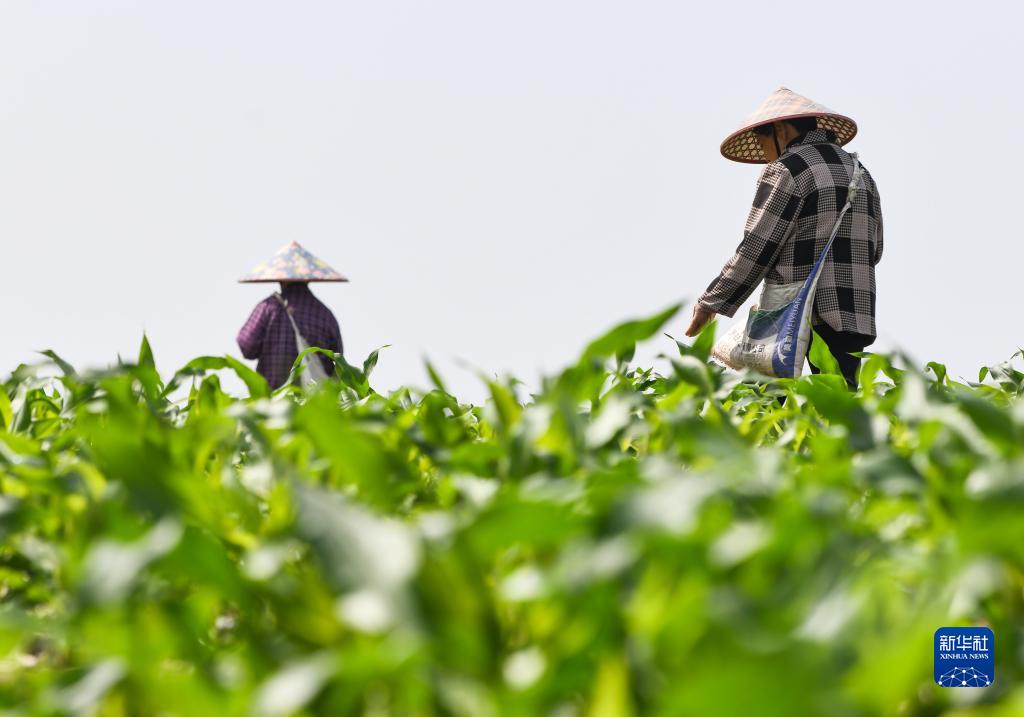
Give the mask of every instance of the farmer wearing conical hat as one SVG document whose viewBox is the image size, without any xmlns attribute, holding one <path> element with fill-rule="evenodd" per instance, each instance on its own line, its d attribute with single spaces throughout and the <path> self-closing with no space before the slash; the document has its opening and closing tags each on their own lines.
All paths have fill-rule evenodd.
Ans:
<svg viewBox="0 0 1024 717">
<path fill-rule="evenodd" d="M 720 152 L 729 160 L 764 165 L 740 246 L 697 302 L 686 334 L 693 337 L 716 313 L 732 317 L 762 280 L 772 285 L 804 281 L 827 243 L 841 207 L 845 204 L 854 166 L 852 156 L 841 148 L 858 132 L 854 121 L 781 86 L 734 132 L 723 141 Z M 875 267 L 882 255 L 882 218 L 878 189 L 865 169 L 862 186 L 841 225 L 830 253 L 826 256 L 819 279 L 812 314 L 812 326 L 825 339 L 850 385 L 855 385 L 860 360 L 849 353 L 862 350 L 875 340 Z"/>
<path fill-rule="evenodd" d="M 259 265 L 239 281 L 243 283 L 280 282 L 281 292 L 265 299 L 257 305 L 238 335 L 237 342 L 245 358 L 258 360 L 257 371 L 266 378 L 271 388 L 278 388 L 286 382 L 299 351 L 299 342 L 341 353 L 343 348 L 339 325 L 331 311 L 313 295 L 308 286 L 309 282 L 346 282 L 346 278 L 294 241 L 281 249 L 268 261 Z M 333 366 L 325 356 L 317 355 L 327 375 L 333 374 Z"/>
</svg>

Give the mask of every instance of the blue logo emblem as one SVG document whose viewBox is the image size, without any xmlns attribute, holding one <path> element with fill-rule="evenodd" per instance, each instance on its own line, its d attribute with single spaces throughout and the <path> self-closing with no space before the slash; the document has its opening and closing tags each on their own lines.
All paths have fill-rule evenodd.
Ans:
<svg viewBox="0 0 1024 717">
<path fill-rule="evenodd" d="M 991 629 L 986 627 L 941 627 L 934 633 L 934 678 L 937 684 L 943 687 L 988 687 L 995 681 L 994 661 L 994 635 Z"/>
</svg>

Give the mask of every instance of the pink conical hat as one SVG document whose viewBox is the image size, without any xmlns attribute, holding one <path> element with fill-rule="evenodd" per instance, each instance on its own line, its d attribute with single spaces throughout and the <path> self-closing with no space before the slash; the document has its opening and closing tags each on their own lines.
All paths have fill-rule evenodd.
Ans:
<svg viewBox="0 0 1024 717">
<path fill-rule="evenodd" d="M 836 135 L 840 145 L 848 143 L 857 134 L 857 125 L 853 120 L 784 87 L 779 86 L 742 124 L 739 129 L 730 134 L 721 144 L 721 153 L 726 158 L 735 161 L 749 163 L 766 163 L 767 159 L 764 155 L 759 142 L 752 131 L 756 127 L 781 120 L 805 117 L 817 117 L 818 128 L 832 130 Z"/>
<path fill-rule="evenodd" d="M 256 266 L 250 273 L 238 280 L 242 283 L 269 282 L 345 282 L 349 280 L 322 260 L 313 255 L 296 242 L 292 241 L 277 252 L 271 259 Z"/>
</svg>

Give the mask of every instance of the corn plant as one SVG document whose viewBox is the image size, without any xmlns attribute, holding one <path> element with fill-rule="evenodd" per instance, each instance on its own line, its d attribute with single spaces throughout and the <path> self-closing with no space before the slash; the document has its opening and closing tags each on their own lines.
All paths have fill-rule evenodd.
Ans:
<svg viewBox="0 0 1024 717">
<path fill-rule="evenodd" d="M 488 400 L 476 406 L 458 400 L 430 365 L 431 386 L 377 393 L 370 381 L 377 353 L 357 367 L 331 352 L 337 375 L 319 388 L 270 390 L 263 378 L 234 357 L 199 357 L 166 378 L 144 338 L 137 360 L 99 371 L 80 371 L 50 351 L 44 363 L 15 368 L 0 390 L 0 710 L 6 715 L 205 715 L 706 716 L 1014 715 L 1024 713 L 1024 406 L 1018 356 L 981 370 L 977 381 L 954 380 L 938 362 L 919 367 L 900 355 L 865 354 L 857 392 L 850 392 L 823 344 L 815 340 L 811 356 L 823 374 L 776 380 L 726 371 L 708 361 L 714 325 L 689 344 L 660 336 L 679 307 L 620 325 L 587 345 L 577 362 L 546 378 L 532 396 L 513 378 L 486 380 Z M 943 625 L 989 625 L 996 635 L 997 682 L 985 689 L 947 690 L 932 682 L 932 633 Z M 652 339 L 667 347 L 657 370 L 631 365 L 635 345 Z M 220 387 L 224 371 L 238 375 L 248 395 L 234 396 Z"/>
</svg>

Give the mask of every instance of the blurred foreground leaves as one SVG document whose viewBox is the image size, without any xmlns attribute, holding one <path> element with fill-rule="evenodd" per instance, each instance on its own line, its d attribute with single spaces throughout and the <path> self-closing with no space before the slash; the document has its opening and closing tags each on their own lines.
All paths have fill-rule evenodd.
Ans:
<svg viewBox="0 0 1024 717">
<path fill-rule="evenodd" d="M 197 357 L 164 383 L 147 339 L 135 363 L 97 372 L 79 371 L 49 351 L 50 365 L 18 367 L 0 390 L 0 710 L 9 715 L 534 715 L 613 717 L 632 715 L 1008 715 L 1020 713 L 1024 611 L 1024 375 L 1012 361 L 982 369 L 978 382 L 954 381 L 940 363 L 918 370 L 900 357 L 867 354 L 856 394 L 833 373 L 782 381 L 726 372 L 708 363 L 713 326 L 690 344 L 677 342 L 662 372 L 630 366 L 636 343 L 657 335 L 676 314 L 677 306 L 650 318 L 624 324 L 591 342 L 577 363 L 552 376 L 529 398 L 516 380 L 490 380 L 484 406 L 460 403 L 430 365 L 430 390 L 404 388 L 382 396 L 370 383 L 376 352 L 360 368 L 335 355 L 337 379 L 311 393 L 290 386 L 272 393 L 260 376 L 232 357 Z M 997 683 L 984 690 L 941 690 L 931 680 L 932 632 L 950 624 L 989 624 L 996 633 Z M 248 388 L 246 399 L 222 391 L 217 371 L 234 371 Z"/>
</svg>

